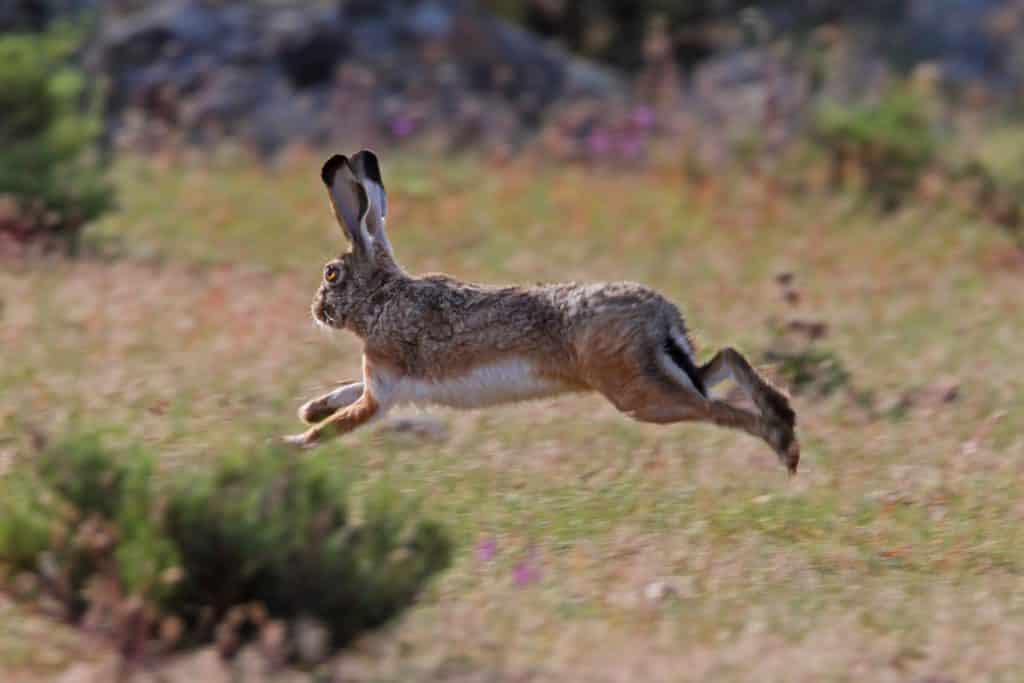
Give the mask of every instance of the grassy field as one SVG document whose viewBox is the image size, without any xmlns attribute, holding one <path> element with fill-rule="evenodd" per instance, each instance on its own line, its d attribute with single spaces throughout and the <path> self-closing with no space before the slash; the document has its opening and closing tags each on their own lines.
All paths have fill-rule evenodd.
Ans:
<svg viewBox="0 0 1024 683">
<path fill-rule="evenodd" d="M 843 390 L 827 398 L 794 397 L 803 449 L 800 475 L 790 480 L 764 443 L 705 426 L 649 426 L 630 422 L 597 397 L 573 397 L 472 413 L 430 412 L 446 435 L 418 436 L 387 423 L 325 446 L 367 486 L 380 478 L 427 500 L 431 515 L 448 526 L 459 545 L 455 563 L 395 626 L 365 639 L 330 665 L 348 680 L 813 681 L 1024 681 L 1024 372 L 1024 271 L 1001 232 L 943 208 L 917 206 L 881 218 L 849 197 L 781 197 L 743 176 L 694 188 L 674 173 L 619 174 L 516 164 L 493 170 L 469 159 L 447 164 L 385 158 L 391 237 L 400 261 L 412 272 L 439 271 L 486 282 L 629 279 L 656 286 L 681 305 L 704 356 L 729 343 L 757 357 L 774 342 L 771 321 L 793 315 L 827 322 L 830 335 L 818 343 L 843 361 L 858 392 L 873 396 L 874 412 Z M 57 432 L 75 423 L 113 425 L 126 440 L 145 442 L 169 468 L 195 467 L 216 453 L 244 449 L 300 428 L 293 414 L 301 401 L 359 373 L 359 348 L 354 338 L 328 336 L 312 324 L 308 308 L 324 262 L 343 247 L 317 178 L 319 158 L 308 157 L 269 170 L 232 164 L 170 167 L 125 160 L 116 170 L 121 209 L 91 230 L 88 257 L 5 263 L 0 271 L 0 470 L 30 448 L 30 431 Z M 0 594 L 0 672 L 40 681 L 78 659 L 103 657 L 103 646 L 18 607 Z M 800 306 L 784 303 L 774 277 L 794 272 Z"/>
</svg>

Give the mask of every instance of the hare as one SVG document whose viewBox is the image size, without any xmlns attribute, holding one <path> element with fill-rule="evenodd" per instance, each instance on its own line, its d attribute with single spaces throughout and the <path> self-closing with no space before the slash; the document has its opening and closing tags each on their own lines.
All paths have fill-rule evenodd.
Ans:
<svg viewBox="0 0 1024 683">
<path fill-rule="evenodd" d="M 328 159 L 320 172 L 336 217 L 352 249 L 326 264 L 311 312 L 319 325 L 355 333 L 364 343 L 362 381 L 348 383 L 301 406 L 298 417 L 312 427 L 300 434 L 284 437 L 285 442 L 304 449 L 373 421 L 398 403 L 437 404 L 459 408 L 474 408 L 571 392 L 599 391 L 620 411 L 637 420 L 654 423 L 701 421 L 744 431 L 768 442 L 790 474 L 796 472 L 799 456 L 794 414 L 785 395 L 762 378 L 739 352 L 727 347 L 700 365 L 679 309 L 657 292 L 634 283 L 552 284 L 528 287 L 491 287 L 464 283 L 444 275 L 410 276 L 397 264 L 384 227 L 388 202 L 375 153 L 364 150 L 349 158 L 338 154 Z M 759 415 L 710 396 L 709 390 L 731 376 L 759 410 Z"/>
</svg>

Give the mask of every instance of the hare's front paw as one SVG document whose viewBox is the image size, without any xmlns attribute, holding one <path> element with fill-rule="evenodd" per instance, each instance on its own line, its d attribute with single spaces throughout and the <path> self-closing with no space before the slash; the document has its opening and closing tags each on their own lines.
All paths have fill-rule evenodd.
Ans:
<svg viewBox="0 0 1024 683">
<path fill-rule="evenodd" d="M 301 406 L 298 411 L 298 416 L 301 421 L 310 425 L 318 424 L 329 417 L 335 412 L 337 408 L 331 404 L 330 396 L 311 400 Z"/>
<path fill-rule="evenodd" d="M 282 443 L 297 449 L 304 450 L 311 449 L 318 445 L 319 441 L 318 434 L 314 431 L 310 430 L 299 434 L 288 435 L 281 438 Z"/>
</svg>

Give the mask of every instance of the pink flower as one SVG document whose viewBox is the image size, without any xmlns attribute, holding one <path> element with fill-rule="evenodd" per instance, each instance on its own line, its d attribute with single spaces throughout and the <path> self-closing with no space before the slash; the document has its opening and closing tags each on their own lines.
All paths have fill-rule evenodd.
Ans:
<svg viewBox="0 0 1024 683">
<path fill-rule="evenodd" d="M 606 154 L 611 150 L 612 142 L 608 133 L 603 128 L 595 128 L 589 135 L 587 139 L 587 144 L 591 153 L 599 156 Z"/>
<path fill-rule="evenodd" d="M 405 116 L 396 116 L 391 122 L 391 131 L 396 137 L 403 138 L 411 134 L 415 128 L 415 122 L 411 117 Z"/>
<path fill-rule="evenodd" d="M 540 580 L 541 576 L 540 570 L 536 565 L 534 552 L 531 550 L 527 558 L 517 563 L 514 569 L 513 576 L 515 584 L 520 587 L 525 587 L 532 583 Z"/>
<path fill-rule="evenodd" d="M 655 122 L 655 116 L 654 111 L 648 106 L 642 105 L 635 108 L 632 113 L 631 118 L 632 123 L 639 129 L 644 130 L 651 128 Z"/>
<path fill-rule="evenodd" d="M 497 554 L 497 542 L 495 538 L 491 537 L 479 542 L 476 549 L 476 556 L 479 562 L 488 562 L 494 559 Z"/>
</svg>

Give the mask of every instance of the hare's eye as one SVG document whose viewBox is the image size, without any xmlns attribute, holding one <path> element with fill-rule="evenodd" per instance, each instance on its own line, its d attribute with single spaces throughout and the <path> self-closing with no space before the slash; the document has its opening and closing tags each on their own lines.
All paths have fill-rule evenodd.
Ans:
<svg viewBox="0 0 1024 683">
<path fill-rule="evenodd" d="M 330 283 L 337 281 L 340 275 L 340 270 L 337 266 L 333 265 L 328 265 L 325 269 L 324 275 L 324 279 Z"/>
</svg>

